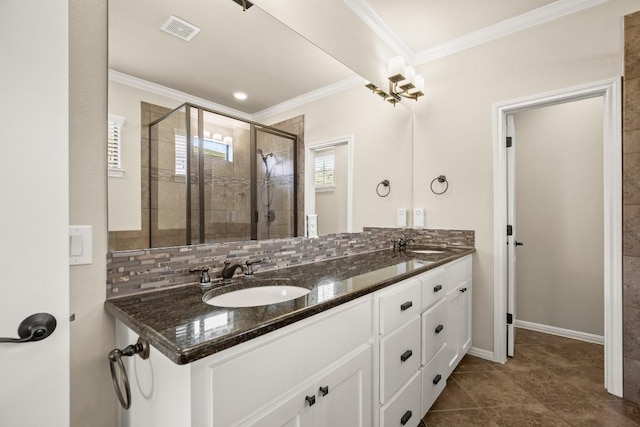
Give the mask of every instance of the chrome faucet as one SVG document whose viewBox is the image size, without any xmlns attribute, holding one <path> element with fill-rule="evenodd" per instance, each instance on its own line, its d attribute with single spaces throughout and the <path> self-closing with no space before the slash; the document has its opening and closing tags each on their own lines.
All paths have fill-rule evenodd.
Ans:
<svg viewBox="0 0 640 427">
<path fill-rule="evenodd" d="M 228 260 L 224 262 L 224 268 L 222 269 L 221 276 L 224 282 L 225 281 L 230 281 L 234 274 L 237 268 L 243 269 L 242 265 L 238 263 L 232 264 L 231 265 L 231 261 L 228 261 Z"/>
</svg>

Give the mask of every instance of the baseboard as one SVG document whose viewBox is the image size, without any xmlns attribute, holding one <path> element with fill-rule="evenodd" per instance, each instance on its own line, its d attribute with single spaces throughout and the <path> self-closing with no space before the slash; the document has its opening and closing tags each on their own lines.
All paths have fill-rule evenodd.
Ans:
<svg viewBox="0 0 640 427">
<path fill-rule="evenodd" d="M 515 323 L 516 327 L 549 334 L 596 344 L 604 345 L 604 336 L 597 335 L 551 326 L 520 320 L 516 320 Z"/>
<path fill-rule="evenodd" d="M 489 351 L 474 347 L 472 347 L 468 350 L 467 354 L 484 359 L 491 361 L 494 361 L 494 353 Z"/>
</svg>

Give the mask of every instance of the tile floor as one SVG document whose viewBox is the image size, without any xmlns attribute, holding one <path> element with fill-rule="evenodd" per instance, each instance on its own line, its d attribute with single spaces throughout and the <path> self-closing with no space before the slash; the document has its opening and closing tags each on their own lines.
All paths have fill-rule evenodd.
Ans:
<svg viewBox="0 0 640 427">
<path fill-rule="evenodd" d="M 462 360 L 449 379 L 445 389 L 421 422 L 420 427 L 453 426 L 512 426 L 516 427 L 533 426 L 640 426 L 640 405 L 609 394 L 604 390 L 604 361 L 603 346 L 522 329 L 518 329 L 516 335 L 516 357 L 503 364 L 499 364 L 468 355 Z"/>
</svg>

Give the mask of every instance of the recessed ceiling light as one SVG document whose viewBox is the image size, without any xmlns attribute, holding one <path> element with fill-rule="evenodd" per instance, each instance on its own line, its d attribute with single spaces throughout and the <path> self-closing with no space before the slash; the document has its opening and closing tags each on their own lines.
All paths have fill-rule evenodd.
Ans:
<svg viewBox="0 0 640 427">
<path fill-rule="evenodd" d="M 245 92 L 237 91 L 233 93 L 234 98 L 235 98 L 238 100 L 245 100 L 249 97 L 248 96 Z"/>
</svg>

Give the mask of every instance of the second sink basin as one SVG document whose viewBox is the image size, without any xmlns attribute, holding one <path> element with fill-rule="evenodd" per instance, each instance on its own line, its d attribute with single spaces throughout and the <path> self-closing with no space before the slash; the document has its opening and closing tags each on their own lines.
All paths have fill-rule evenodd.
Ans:
<svg viewBox="0 0 640 427">
<path fill-rule="evenodd" d="M 221 294 L 216 296 L 207 296 L 211 293 L 204 294 L 203 301 L 207 304 L 220 307 L 253 307 L 279 303 L 295 299 L 310 293 L 310 289 L 298 286 L 282 285 L 276 286 L 261 286 L 246 288 Z"/>
</svg>

